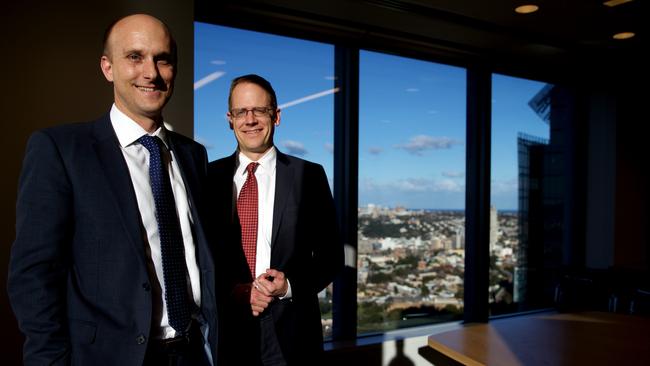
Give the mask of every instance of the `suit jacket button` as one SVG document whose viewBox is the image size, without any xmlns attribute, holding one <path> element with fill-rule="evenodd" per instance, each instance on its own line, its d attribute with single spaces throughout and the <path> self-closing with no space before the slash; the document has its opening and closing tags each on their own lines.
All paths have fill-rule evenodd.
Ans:
<svg viewBox="0 0 650 366">
<path fill-rule="evenodd" d="M 145 343 L 146 341 L 146 337 L 142 334 L 141 334 L 137 336 L 136 341 L 138 345 L 141 345 Z"/>
<path fill-rule="evenodd" d="M 146 282 L 142 284 L 143 289 L 148 292 L 149 291 L 151 290 L 151 287 L 149 283 Z"/>
</svg>

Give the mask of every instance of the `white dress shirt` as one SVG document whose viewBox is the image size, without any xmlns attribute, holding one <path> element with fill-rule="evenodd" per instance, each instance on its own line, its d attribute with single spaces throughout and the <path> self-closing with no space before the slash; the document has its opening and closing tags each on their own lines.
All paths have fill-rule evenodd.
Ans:
<svg viewBox="0 0 650 366">
<path fill-rule="evenodd" d="M 277 153 L 275 147 L 272 147 L 256 162 L 260 164 L 255 171 L 255 175 L 258 187 L 258 228 L 256 254 L 255 277 L 257 277 L 264 273 L 270 268 L 271 258 L 271 248 L 274 204 L 276 177 L 276 169 Z M 237 166 L 233 180 L 236 187 L 237 197 L 238 197 L 248 175 L 246 168 L 253 161 L 241 152 L 238 153 Z M 288 288 L 287 294 L 281 298 L 291 298 L 291 288 L 287 278 Z"/>
<path fill-rule="evenodd" d="M 159 331 L 152 327 L 152 332 L 156 338 L 169 338 L 177 336 L 175 330 L 169 325 L 165 297 L 165 290 L 158 225 L 155 215 L 155 203 L 150 183 L 149 172 L 149 151 L 136 140 L 148 133 L 143 128 L 113 105 L 110 114 L 111 123 L 116 134 L 131 177 L 143 226 L 146 236 L 146 251 L 149 257 L 148 268 L 151 281 L 157 278 L 157 283 L 152 283 L 153 299 L 154 305 L 153 324 L 160 324 Z M 168 171 L 173 192 L 181 229 L 192 297 L 196 305 L 200 308 L 200 280 L 192 231 L 193 221 L 186 190 L 179 167 L 174 156 L 174 152 L 168 150 L 169 146 L 166 140 L 165 127 L 160 127 L 150 136 L 158 136 L 164 143 L 167 148 L 168 153 L 163 152 L 162 157 L 168 165 Z"/>
</svg>

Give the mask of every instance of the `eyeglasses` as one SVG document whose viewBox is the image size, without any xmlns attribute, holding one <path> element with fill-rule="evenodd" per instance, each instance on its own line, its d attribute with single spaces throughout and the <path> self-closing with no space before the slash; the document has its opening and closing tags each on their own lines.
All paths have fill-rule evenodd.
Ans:
<svg viewBox="0 0 650 366">
<path fill-rule="evenodd" d="M 269 117 L 270 113 L 273 111 L 273 107 L 255 107 L 251 108 L 238 108 L 230 110 L 230 115 L 235 119 L 240 119 L 245 118 L 248 112 L 252 112 L 255 117 Z"/>
</svg>

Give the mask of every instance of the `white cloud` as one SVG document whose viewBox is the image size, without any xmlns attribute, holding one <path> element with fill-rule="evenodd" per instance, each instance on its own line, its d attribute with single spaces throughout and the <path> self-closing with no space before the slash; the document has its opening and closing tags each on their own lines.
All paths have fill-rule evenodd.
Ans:
<svg viewBox="0 0 650 366">
<path fill-rule="evenodd" d="M 368 153 L 372 154 L 373 155 L 378 155 L 382 153 L 383 151 L 384 150 L 380 147 L 372 147 L 368 148 Z"/>
<path fill-rule="evenodd" d="M 417 88 L 407 88 L 406 91 L 409 92 L 419 92 L 419 89 Z"/>
<path fill-rule="evenodd" d="M 287 149 L 288 153 L 294 155 L 303 156 L 309 152 L 307 150 L 302 143 L 296 141 L 290 140 L 286 140 L 282 142 L 283 148 Z"/>
<path fill-rule="evenodd" d="M 424 192 L 430 190 L 433 186 L 433 182 L 424 180 L 422 179 L 411 178 L 407 179 L 395 181 L 389 184 L 393 188 L 400 191 L 405 192 Z"/>
<path fill-rule="evenodd" d="M 324 79 L 327 80 L 335 80 L 337 79 L 336 76 L 325 76 Z"/>
<path fill-rule="evenodd" d="M 214 148 L 214 145 L 208 142 L 209 141 L 199 136 L 195 136 L 195 141 L 201 144 L 208 150 Z"/>
<path fill-rule="evenodd" d="M 493 194 L 503 194 L 518 193 L 518 178 L 510 178 L 512 179 L 498 180 L 491 180 L 491 190 Z"/>
<path fill-rule="evenodd" d="M 461 178 L 465 176 L 464 172 L 454 171 L 444 171 L 446 172 L 442 172 L 442 175 L 449 178 Z"/>
<path fill-rule="evenodd" d="M 444 179 L 434 183 L 433 189 L 434 191 L 439 192 L 443 191 L 450 192 L 460 192 L 464 190 L 464 189 L 463 185 L 454 180 L 450 179 Z"/>
<path fill-rule="evenodd" d="M 393 183 L 394 188 L 406 192 L 460 192 L 462 187 L 460 184 L 450 179 L 436 180 L 417 178 L 407 178 L 409 179 L 399 180 Z"/>
<path fill-rule="evenodd" d="M 403 149 L 415 155 L 422 155 L 424 151 L 428 150 L 449 149 L 454 145 L 458 144 L 461 142 L 445 137 L 435 137 L 424 135 L 418 135 L 411 138 L 408 142 L 404 144 L 400 144 L 395 146 L 397 148 Z"/>
<path fill-rule="evenodd" d="M 210 63 L 214 65 L 225 65 L 226 63 L 226 61 L 222 60 L 212 60 Z"/>
<path fill-rule="evenodd" d="M 445 179 L 439 180 L 419 178 L 407 178 L 393 181 L 380 183 L 370 179 L 366 179 L 362 180 L 360 190 L 367 191 L 380 191 L 393 194 L 396 193 L 419 193 L 423 192 L 434 193 L 456 193 L 464 191 L 464 184 L 451 179 Z"/>
<path fill-rule="evenodd" d="M 325 143 L 324 146 L 325 150 L 330 153 L 333 153 L 334 149 L 334 145 L 331 143 Z"/>
</svg>

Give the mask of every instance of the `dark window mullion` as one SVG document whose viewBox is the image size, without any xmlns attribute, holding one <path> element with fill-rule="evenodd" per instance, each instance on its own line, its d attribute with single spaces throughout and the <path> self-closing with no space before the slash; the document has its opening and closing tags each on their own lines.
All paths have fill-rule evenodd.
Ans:
<svg viewBox="0 0 650 366">
<path fill-rule="evenodd" d="M 334 98 L 334 197 L 337 209 L 342 238 L 346 248 L 346 264 L 344 270 L 334 283 L 333 292 L 333 340 L 352 340 L 356 338 L 357 332 L 357 243 L 358 203 L 358 179 L 359 83 L 359 49 L 335 45 L 335 86 L 339 89 Z"/>
<path fill-rule="evenodd" d="M 466 237 L 465 260 L 464 322 L 487 322 L 489 313 L 488 300 L 489 274 L 489 226 L 490 192 L 491 134 L 491 73 L 484 68 L 470 67 L 467 72 L 467 127 L 466 150 L 466 219 L 465 223 Z"/>
</svg>

